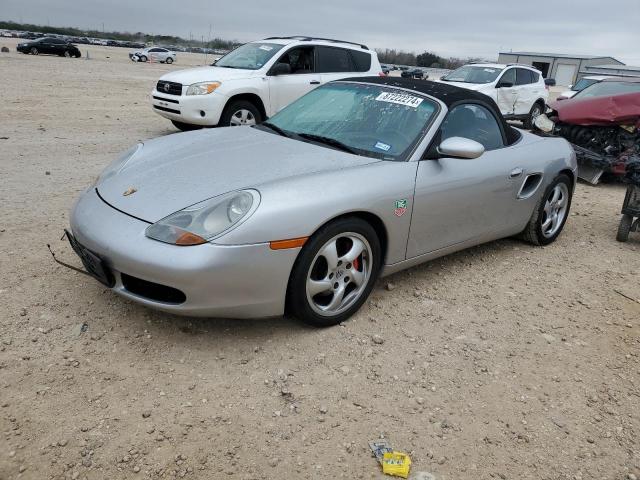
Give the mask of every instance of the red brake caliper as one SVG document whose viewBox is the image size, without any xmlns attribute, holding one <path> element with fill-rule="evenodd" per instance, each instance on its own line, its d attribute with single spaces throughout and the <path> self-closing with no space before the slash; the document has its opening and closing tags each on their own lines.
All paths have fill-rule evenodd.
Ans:
<svg viewBox="0 0 640 480">
<path fill-rule="evenodd" d="M 357 270 L 361 269 L 359 267 L 359 260 L 357 257 L 352 263 L 354 268 Z"/>
</svg>

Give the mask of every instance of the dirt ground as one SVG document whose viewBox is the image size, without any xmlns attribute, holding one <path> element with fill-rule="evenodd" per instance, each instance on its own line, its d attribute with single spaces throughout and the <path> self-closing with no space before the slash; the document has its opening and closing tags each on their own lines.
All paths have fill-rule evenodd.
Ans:
<svg viewBox="0 0 640 480">
<path fill-rule="evenodd" d="M 0 204 L 0 479 L 215 478 L 263 479 L 384 478 L 366 443 L 383 435 L 398 449 L 412 454 L 412 472 L 430 472 L 438 479 L 634 479 L 640 477 L 640 304 L 621 295 L 640 298 L 640 236 L 624 245 L 614 240 L 625 189 L 621 185 L 578 186 L 565 232 L 554 245 L 542 249 L 509 239 L 474 248 L 381 280 L 367 303 L 352 320 L 335 328 L 315 330 L 290 319 L 239 321 L 182 318 L 152 311 L 117 297 L 92 280 L 54 264 L 45 244 L 50 243 L 61 259 L 79 263 L 61 237 L 73 200 L 117 154 L 136 142 L 176 132 L 169 122 L 151 112 L 147 96 L 160 74 L 204 61 L 202 56 L 180 54 L 174 66 L 133 64 L 122 49 L 82 46 L 92 60 L 16 54 L 13 41 L 0 40 L 13 51 L 0 55 Z"/>
</svg>

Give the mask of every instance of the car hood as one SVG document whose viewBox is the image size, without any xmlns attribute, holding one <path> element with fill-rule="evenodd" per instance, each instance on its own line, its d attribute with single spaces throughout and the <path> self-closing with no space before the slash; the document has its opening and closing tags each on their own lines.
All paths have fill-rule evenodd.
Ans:
<svg viewBox="0 0 640 480">
<path fill-rule="evenodd" d="M 604 126 L 609 125 L 628 125 L 640 127 L 640 93 L 629 93 L 608 96 L 583 98 L 577 97 L 549 103 L 549 107 L 556 112 L 555 116 L 562 122 L 570 124 L 587 126 L 598 125 Z"/>
<path fill-rule="evenodd" d="M 378 160 L 291 139 L 249 127 L 225 127 L 170 135 L 148 142 L 114 175 L 97 184 L 98 194 L 113 207 L 125 213 L 151 223 L 189 206 L 221 194 L 240 189 L 253 188 L 259 189 L 260 185 L 296 176 L 343 169 L 368 164 Z"/>
<path fill-rule="evenodd" d="M 258 71 L 227 68 L 211 66 L 210 66 L 175 71 L 162 76 L 159 80 L 175 82 L 184 85 L 190 85 L 196 83 L 208 81 L 219 81 L 241 79 L 252 77 L 261 75 Z"/>
</svg>

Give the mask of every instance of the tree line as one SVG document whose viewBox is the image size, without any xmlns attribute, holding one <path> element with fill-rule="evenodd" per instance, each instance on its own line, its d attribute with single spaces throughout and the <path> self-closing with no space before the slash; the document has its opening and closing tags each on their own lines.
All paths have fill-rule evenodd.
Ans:
<svg viewBox="0 0 640 480">
<path fill-rule="evenodd" d="M 217 38 L 204 41 L 196 39 L 188 40 L 178 36 L 164 35 L 152 35 L 141 32 L 105 32 L 97 30 L 84 30 L 72 27 L 56 27 L 40 25 L 20 23 L 9 21 L 0 21 L 0 29 L 7 30 L 34 32 L 46 34 L 62 35 L 74 37 L 82 37 L 102 39 L 148 43 L 154 44 L 192 46 L 196 45 L 214 49 L 220 49 L 231 50 L 239 45 L 239 41 L 228 40 Z"/>
<path fill-rule="evenodd" d="M 419 54 L 392 49 L 376 49 L 379 59 L 382 64 L 389 64 L 448 69 L 455 69 L 465 64 L 479 61 L 482 59 L 472 58 L 465 58 L 467 59 L 453 57 L 445 58 L 440 56 L 435 53 L 427 51 Z"/>
</svg>

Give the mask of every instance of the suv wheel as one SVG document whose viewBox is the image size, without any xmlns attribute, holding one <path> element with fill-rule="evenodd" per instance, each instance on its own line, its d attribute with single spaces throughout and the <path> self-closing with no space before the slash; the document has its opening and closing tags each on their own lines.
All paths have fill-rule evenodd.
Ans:
<svg viewBox="0 0 640 480">
<path fill-rule="evenodd" d="M 218 126 L 246 126 L 258 124 L 262 122 L 262 115 L 256 106 L 251 102 L 244 100 L 236 100 L 229 103 L 225 108 L 223 112 Z"/>
<path fill-rule="evenodd" d="M 536 117 L 537 117 L 543 113 L 543 106 L 539 103 L 535 103 L 532 107 L 530 112 L 528 116 L 523 123 L 524 128 L 529 130 L 533 128 L 534 122 Z"/>
<path fill-rule="evenodd" d="M 287 310 L 297 318 L 313 326 L 324 327 L 335 325 L 346 320 L 357 311 L 366 300 L 374 286 L 382 261 L 382 251 L 380 242 L 374 229 L 368 222 L 356 217 L 349 217 L 336 220 L 326 225 L 319 230 L 306 242 L 293 267 L 287 291 Z"/>
</svg>

